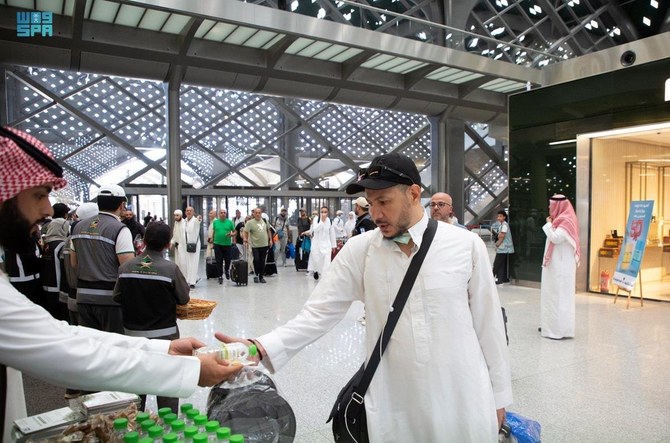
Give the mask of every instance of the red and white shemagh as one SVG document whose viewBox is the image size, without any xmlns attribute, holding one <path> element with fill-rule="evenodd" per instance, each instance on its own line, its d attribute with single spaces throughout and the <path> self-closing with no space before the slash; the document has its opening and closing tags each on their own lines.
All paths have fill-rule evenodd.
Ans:
<svg viewBox="0 0 670 443">
<path fill-rule="evenodd" d="M 554 230 L 560 227 L 565 230 L 568 236 L 568 242 L 572 245 L 575 250 L 575 259 L 577 264 L 579 264 L 581 253 L 579 234 L 579 226 L 575 211 L 571 203 L 562 195 L 558 194 L 551 198 L 562 198 L 562 200 L 550 200 L 549 213 L 552 218 L 552 227 Z M 550 262 L 554 247 L 554 243 L 549 242 L 543 261 L 543 266 L 547 266 Z"/>
<path fill-rule="evenodd" d="M 66 180 L 57 176 L 26 153 L 11 139 L 0 136 L 0 203 L 13 197 L 25 190 L 42 185 L 49 185 L 55 190 L 62 188 L 68 184 Z M 36 147 L 50 157 L 54 158 L 48 148 L 40 141 L 28 134 L 10 127 L 5 128 L 14 133 Z"/>
</svg>

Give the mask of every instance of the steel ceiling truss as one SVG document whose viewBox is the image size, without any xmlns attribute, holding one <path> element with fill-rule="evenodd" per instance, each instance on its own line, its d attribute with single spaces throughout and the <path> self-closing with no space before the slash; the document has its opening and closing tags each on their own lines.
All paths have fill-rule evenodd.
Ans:
<svg viewBox="0 0 670 443">
<path fill-rule="evenodd" d="M 360 165 L 371 160 L 374 156 L 400 147 L 419 161 L 424 161 L 428 154 L 421 137 L 425 132 L 425 118 L 418 115 L 299 100 L 286 101 L 244 93 L 184 85 L 181 92 L 181 121 L 182 159 L 186 166 L 182 176 L 187 186 L 202 188 L 237 185 L 256 187 L 322 189 L 324 180 L 319 162 L 327 160 L 331 163 L 323 174 L 332 175 L 347 172 L 352 178 Z M 71 188 L 76 190 L 74 198 L 87 198 L 89 186 L 98 186 L 108 172 L 125 167 L 134 159 L 141 160 L 118 181 L 126 187 L 165 183 L 165 98 L 158 83 L 130 79 L 37 68 L 17 68 L 9 71 L 7 86 L 22 91 L 9 95 L 18 99 L 9 106 L 14 112 L 10 124 L 30 132 L 50 145 L 70 176 Z M 272 184 L 252 167 L 278 174 L 278 164 L 262 163 L 266 158 L 277 158 L 289 167 L 290 175 Z M 281 141 L 296 150 L 298 156 L 292 160 L 281 154 L 278 148 Z M 147 150 L 163 151 L 148 158 Z M 160 180 L 147 178 L 147 174 L 158 176 Z"/>
<path fill-rule="evenodd" d="M 562 1 L 538 0 L 534 1 L 516 0 L 482 0 L 473 8 L 466 27 L 475 33 L 515 45 L 567 59 L 612 47 L 637 39 L 638 35 L 628 16 L 622 12 L 617 2 L 601 0 Z M 548 63 L 547 57 L 539 55 L 531 55 L 515 49 L 483 40 L 477 41 L 470 40 L 469 50 L 477 51 L 486 56 L 532 67 L 542 67 Z"/>
</svg>

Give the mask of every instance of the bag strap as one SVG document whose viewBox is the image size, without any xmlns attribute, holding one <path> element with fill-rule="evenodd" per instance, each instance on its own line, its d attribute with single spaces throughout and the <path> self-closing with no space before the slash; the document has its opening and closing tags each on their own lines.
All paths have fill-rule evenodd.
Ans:
<svg viewBox="0 0 670 443">
<path fill-rule="evenodd" d="M 422 264 L 435 235 L 437 228 L 437 223 L 434 219 L 429 219 L 427 228 L 424 232 L 421 246 L 417 254 L 413 257 L 409 267 L 404 277 L 393 304 L 386 323 L 378 339 L 372 354 L 365 369 L 361 380 L 359 384 L 354 390 L 354 396 L 358 395 L 360 400 L 359 404 L 362 404 L 363 398 L 372 380 L 374 374 L 381 360 L 381 357 L 386 348 L 408 298 Z"/>
</svg>

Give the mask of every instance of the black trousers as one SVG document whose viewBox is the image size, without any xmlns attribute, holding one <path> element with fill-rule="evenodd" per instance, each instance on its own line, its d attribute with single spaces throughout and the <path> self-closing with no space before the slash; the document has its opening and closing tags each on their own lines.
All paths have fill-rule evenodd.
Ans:
<svg viewBox="0 0 670 443">
<path fill-rule="evenodd" d="M 167 407 L 171 408 L 174 413 L 179 414 L 179 398 L 175 397 L 170 397 L 156 396 L 157 407 L 158 409 L 162 408 Z M 179 332 L 161 337 L 156 337 L 156 339 L 172 340 L 180 338 Z M 140 407 L 140 411 L 146 411 L 146 394 L 140 395 L 141 402 Z"/>
<path fill-rule="evenodd" d="M 232 261 L 232 248 L 235 246 L 226 246 L 222 245 L 214 244 L 214 248 L 215 258 L 217 264 L 218 276 L 222 277 L 224 273 L 229 274 L 231 261 Z"/>
<path fill-rule="evenodd" d="M 252 248 L 254 269 L 256 277 L 263 277 L 265 268 L 266 259 L 269 247 L 267 246 L 263 247 L 256 247 Z"/>
<path fill-rule="evenodd" d="M 509 253 L 496 253 L 494 260 L 493 267 L 493 273 L 496 279 L 496 284 L 504 283 L 509 282 L 508 265 L 508 261 Z"/>
</svg>

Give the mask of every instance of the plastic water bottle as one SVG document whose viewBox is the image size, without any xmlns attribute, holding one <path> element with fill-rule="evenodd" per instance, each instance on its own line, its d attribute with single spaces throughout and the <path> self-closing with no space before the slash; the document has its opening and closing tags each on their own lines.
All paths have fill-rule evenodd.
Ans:
<svg viewBox="0 0 670 443">
<path fill-rule="evenodd" d="M 148 429 L 156 425 L 155 421 L 151 419 L 146 420 L 142 421 L 141 426 L 142 432 L 142 436 L 149 436 Z"/>
<path fill-rule="evenodd" d="M 127 433 L 126 433 L 123 438 L 123 442 L 126 443 L 138 443 L 139 441 L 139 433 L 136 431 L 132 431 Z"/>
<path fill-rule="evenodd" d="M 146 412 L 140 412 L 136 415 L 135 422 L 135 429 L 141 437 L 145 435 L 143 431 L 141 426 L 142 422 L 143 422 L 150 419 L 150 414 Z"/>
<path fill-rule="evenodd" d="M 177 436 L 179 440 L 183 440 L 184 436 L 185 424 L 183 420 L 177 419 L 178 420 L 174 420 L 171 424 L 171 432 L 177 435 Z"/>
<path fill-rule="evenodd" d="M 193 442 L 194 435 L 195 436 L 198 432 L 198 428 L 194 426 L 187 426 L 184 431 L 184 441 L 187 442 Z"/>
<path fill-rule="evenodd" d="M 207 416 L 202 414 L 198 415 L 194 418 L 194 426 L 198 428 L 198 433 L 206 433 L 206 424 L 208 420 Z"/>
<path fill-rule="evenodd" d="M 190 403 L 185 403 L 180 406 L 180 412 L 178 418 L 182 420 L 186 420 L 186 415 L 188 410 L 193 409 L 193 405 Z"/>
<path fill-rule="evenodd" d="M 185 421 L 186 426 L 193 426 L 194 424 L 194 420 L 196 416 L 200 415 L 200 411 L 197 409 L 191 409 L 187 411 L 187 417 Z"/>
<path fill-rule="evenodd" d="M 206 422 L 205 427 L 206 434 L 208 435 L 208 442 L 214 443 L 218 442 L 216 432 L 220 426 L 219 422 L 215 420 L 211 420 Z"/>
<path fill-rule="evenodd" d="M 177 414 L 171 412 L 171 413 L 166 414 L 163 418 L 164 425 L 164 429 L 168 430 L 171 429 L 171 425 L 176 419 L 177 421 Z"/>
<path fill-rule="evenodd" d="M 153 439 L 154 443 L 156 441 L 160 441 L 163 434 L 163 428 L 159 425 L 153 425 L 155 426 L 151 426 L 148 430 L 148 433 L 149 437 Z"/>
<path fill-rule="evenodd" d="M 227 427 L 221 427 L 216 430 L 217 439 L 217 443 L 229 443 L 229 441 L 231 434 L 231 429 Z"/>
<path fill-rule="evenodd" d="M 158 413 L 159 419 L 157 424 L 162 425 L 166 422 L 164 422 L 164 417 L 168 414 L 172 413 L 172 409 L 168 407 L 159 408 Z"/>
<path fill-rule="evenodd" d="M 121 417 L 123 418 L 118 418 L 114 420 L 113 425 L 114 433 L 118 438 L 120 440 L 124 437 L 127 432 L 128 434 L 128 420 L 129 419 Z"/>
<path fill-rule="evenodd" d="M 236 342 L 234 343 L 221 343 L 217 345 L 207 346 L 194 350 L 194 355 L 200 355 L 213 353 L 217 354 L 219 359 L 231 362 L 238 362 L 244 365 L 256 364 L 248 358 L 256 356 L 258 352 L 256 346 L 252 344 L 248 346 L 241 343 Z"/>
</svg>

